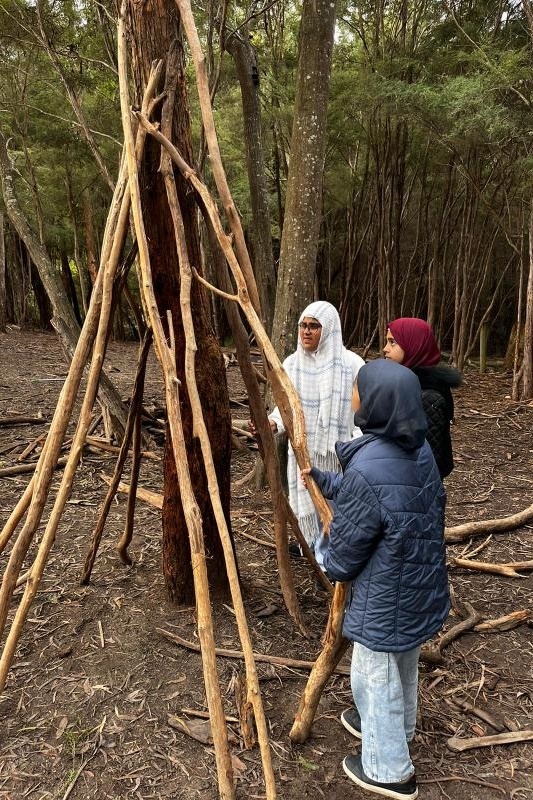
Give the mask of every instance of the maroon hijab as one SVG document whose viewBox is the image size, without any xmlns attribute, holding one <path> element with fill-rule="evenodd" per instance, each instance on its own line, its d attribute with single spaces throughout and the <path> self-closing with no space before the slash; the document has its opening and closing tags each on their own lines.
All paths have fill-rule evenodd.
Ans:
<svg viewBox="0 0 533 800">
<path fill-rule="evenodd" d="M 407 367 L 424 367 L 433 366 L 439 363 L 441 354 L 430 325 L 424 320 L 417 318 L 399 318 L 389 323 L 388 327 L 397 343 L 404 351 L 405 355 L 402 364 Z"/>
</svg>

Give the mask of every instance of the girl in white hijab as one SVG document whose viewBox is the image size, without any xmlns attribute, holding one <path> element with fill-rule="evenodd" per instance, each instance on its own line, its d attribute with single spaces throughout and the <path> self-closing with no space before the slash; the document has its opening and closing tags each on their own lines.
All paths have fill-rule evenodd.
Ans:
<svg viewBox="0 0 533 800">
<path fill-rule="evenodd" d="M 322 470 L 339 471 L 340 467 L 335 452 L 335 442 L 346 441 L 360 433 L 359 428 L 354 428 L 351 402 L 353 385 L 358 371 L 364 362 L 361 357 L 345 348 L 342 341 L 340 318 L 334 306 L 324 301 L 316 301 L 306 307 L 299 318 L 299 330 L 297 350 L 285 359 L 283 366 L 294 384 L 301 402 L 305 420 L 309 453 L 312 464 Z M 300 478 L 300 473 L 292 447 L 289 446 L 287 473 L 290 505 L 298 519 L 301 530 L 321 567 L 323 562 L 323 551 L 327 545 L 321 532 L 321 524 L 310 497 Z M 269 416 L 274 431 L 283 432 L 284 428 L 277 406 Z"/>
</svg>

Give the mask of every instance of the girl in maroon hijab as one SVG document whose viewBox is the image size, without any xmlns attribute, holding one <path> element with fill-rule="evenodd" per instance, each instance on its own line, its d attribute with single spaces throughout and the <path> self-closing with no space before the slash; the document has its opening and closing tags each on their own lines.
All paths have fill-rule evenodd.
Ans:
<svg viewBox="0 0 533 800">
<path fill-rule="evenodd" d="M 439 364 L 441 354 L 432 330 L 428 323 L 419 318 L 400 318 L 389 323 L 384 351 L 385 358 L 395 361 L 411 369 L 418 377 L 422 392 L 422 399 L 428 422 L 427 439 L 431 447 L 442 479 L 450 474 L 454 466 L 453 461 L 450 426 L 454 417 L 454 407 L 451 389 L 459 386 L 462 381 L 461 373 L 456 369 Z"/>
</svg>

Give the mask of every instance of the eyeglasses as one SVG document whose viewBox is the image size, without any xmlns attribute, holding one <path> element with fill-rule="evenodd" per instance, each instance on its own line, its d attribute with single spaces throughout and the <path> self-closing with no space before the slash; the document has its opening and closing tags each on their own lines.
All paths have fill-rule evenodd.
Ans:
<svg viewBox="0 0 533 800">
<path fill-rule="evenodd" d="M 299 322 L 299 328 L 302 330 L 306 330 L 306 329 L 310 331 L 315 332 L 322 328 L 322 325 L 319 323 L 310 322 L 312 323 L 303 322 Z"/>
</svg>

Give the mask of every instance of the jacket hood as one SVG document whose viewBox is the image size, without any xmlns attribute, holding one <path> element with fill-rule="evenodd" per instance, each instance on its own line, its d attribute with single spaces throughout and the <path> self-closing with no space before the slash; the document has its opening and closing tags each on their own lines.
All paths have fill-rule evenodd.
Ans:
<svg viewBox="0 0 533 800">
<path fill-rule="evenodd" d="M 357 378 L 357 384 L 361 405 L 353 420 L 364 434 L 372 434 L 393 440 L 404 450 L 409 452 L 420 448 L 424 442 L 427 430 L 427 419 L 423 408 L 419 380 L 412 370 L 390 360 L 380 359 L 367 364 L 360 369 Z"/>
<path fill-rule="evenodd" d="M 438 391 L 441 387 L 446 386 L 451 389 L 456 388 L 462 385 L 463 380 L 461 372 L 456 368 L 448 366 L 444 364 L 427 367 L 416 367 L 412 368 L 413 372 L 418 376 L 422 389 L 434 389 Z"/>
</svg>

